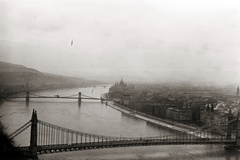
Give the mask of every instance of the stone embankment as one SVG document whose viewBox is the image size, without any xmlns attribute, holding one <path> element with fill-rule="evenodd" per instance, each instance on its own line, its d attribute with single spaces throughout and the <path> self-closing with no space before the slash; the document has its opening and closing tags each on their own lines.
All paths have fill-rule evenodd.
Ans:
<svg viewBox="0 0 240 160">
<path fill-rule="evenodd" d="M 110 107 L 119 111 L 130 115 L 146 121 L 149 122 L 154 123 L 154 124 L 169 128 L 169 129 L 173 129 L 173 130 L 182 132 L 186 133 L 190 133 L 194 131 L 198 131 L 198 129 L 194 127 L 178 123 L 174 122 L 159 118 L 153 116 L 140 112 L 138 112 L 134 110 L 130 109 L 119 104 L 113 102 L 113 101 L 109 101 L 107 102 L 103 102 Z M 107 98 L 106 94 L 101 95 L 101 97 L 105 99 Z"/>
</svg>

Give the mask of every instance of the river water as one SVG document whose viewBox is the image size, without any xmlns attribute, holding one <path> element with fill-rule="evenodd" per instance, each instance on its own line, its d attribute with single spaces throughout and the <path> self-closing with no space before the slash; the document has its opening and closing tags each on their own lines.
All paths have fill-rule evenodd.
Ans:
<svg viewBox="0 0 240 160">
<path fill-rule="evenodd" d="M 30 120 L 33 109 L 37 110 L 38 115 L 38 119 L 67 128 L 89 133 L 112 136 L 132 137 L 147 136 L 154 136 L 175 134 L 179 132 L 158 126 L 124 113 L 122 113 L 102 103 L 98 100 L 83 100 L 79 107 L 77 100 L 61 99 L 30 99 L 30 103 L 26 106 L 25 99 L 11 99 L 0 106 L 0 115 L 4 115 L 1 119 L 7 128 L 7 132 L 11 133 Z M 96 159 L 146 159 L 195 159 L 238 160 L 240 152 L 234 151 L 225 151 L 223 146 L 202 145 L 197 146 L 185 145 L 179 146 L 154 146 L 138 147 L 116 148 L 92 150 L 69 152 L 59 153 L 53 154 L 39 155 L 39 159 Z M 96 87 L 54 90 L 46 91 L 39 91 L 30 94 L 49 96 L 57 95 L 61 96 L 66 96 L 78 94 L 78 92 L 93 97 L 99 98 L 102 93 L 108 92 L 108 87 L 97 86 Z M 30 129 L 27 129 L 14 139 L 17 145 L 24 146 L 28 146 L 30 139 Z"/>
</svg>

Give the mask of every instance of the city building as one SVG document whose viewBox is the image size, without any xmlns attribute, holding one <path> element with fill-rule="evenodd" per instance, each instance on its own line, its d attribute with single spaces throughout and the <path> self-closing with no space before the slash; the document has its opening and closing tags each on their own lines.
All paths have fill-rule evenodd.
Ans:
<svg viewBox="0 0 240 160">
<path fill-rule="evenodd" d="M 108 95 L 110 98 L 121 99 L 123 98 L 123 95 L 129 95 L 130 97 L 134 96 L 134 86 L 132 85 L 126 85 L 128 84 L 121 79 L 119 83 L 115 83 L 112 87 L 109 88 L 109 92 Z"/>
<path fill-rule="evenodd" d="M 205 110 L 201 111 L 200 117 L 200 121 L 205 125 L 205 129 L 206 129 L 215 133 L 221 134 L 225 134 L 227 130 L 227 123 L 229 119 L 229 116 L 233 116 L 230 109 L 229 113 L 225 114 L 227 113 L 220 112 L 216 110 L 214 110 L 214 105 L 212 104 L 207 104 Z"/>
</svg>

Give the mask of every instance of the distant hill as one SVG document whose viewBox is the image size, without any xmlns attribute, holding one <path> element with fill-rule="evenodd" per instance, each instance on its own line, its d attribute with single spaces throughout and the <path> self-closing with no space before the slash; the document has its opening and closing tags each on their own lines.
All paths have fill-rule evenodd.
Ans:
<svg viewBox="0 0 240 160">
<path fill-rule="evenodd" d="M 72 77 L 57 75 L 47 73 L 43 73 L 35 69 L 24 67 L 26 66 L 8 63 L 0 61 L 0 93 L 2 94 L 5 92 L 12 92 L 16 93 L 21 92 L 27 90 L 35 90 L 46 89 L 63 88 L 80 87 L 84 87 L 97 84 L 96 83 L 96 82 L 91 81 L 80 78 L 76 78 Z"/>
<path fill-rule="evenodd" d="M 40 72 L 34 69 L 28 68 L 22 65 L 18 65 L 4 62 L 0 61 L 0 73 L 4 72 L 5 73 L 9 72 L 13 73 L 14 72 L 19 72 L 17 73 L 22 72 L 36 73 L 40 73 Z"/>
</svg>

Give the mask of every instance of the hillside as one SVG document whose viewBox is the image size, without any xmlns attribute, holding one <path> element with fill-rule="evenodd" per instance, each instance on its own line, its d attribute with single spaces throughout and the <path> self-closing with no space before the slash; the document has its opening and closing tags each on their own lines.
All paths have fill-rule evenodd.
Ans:
<svg viewBox="0 0 240 160">
<path fill-rule="evenodd" d="M 40 73 L 40 72 L 34 69 L 28 68 L 22 65 L 18 65 L 4 62 L 0 61 L 0 73 L 10 73 L 8 72 L 12 73 L 16 72 L 21 73 L 25 72 L 34 73 Z"/>
<path fill-rule="evenodd" d="M 93 85 L 95 85 L 96 82 L 86 80 L 79 78 L 70 77 L 51 74 L 47 73 L 43 73 L 31 68 L 28 68 L 24 66 L 3 62 L 0 61 L 0 94 L 3 95 L 11 93 L 17 93 L 22 92 L 26 90 L 33 90 L 48 89 L 61 88 L 82 87 Z"/>
</svg>

